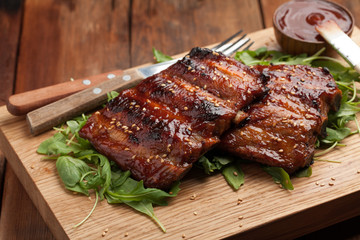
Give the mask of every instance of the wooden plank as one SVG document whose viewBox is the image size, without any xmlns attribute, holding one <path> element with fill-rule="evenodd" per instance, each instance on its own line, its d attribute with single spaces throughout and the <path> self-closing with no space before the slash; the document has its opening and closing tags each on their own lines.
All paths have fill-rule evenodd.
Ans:
<svg viewBox="0 0 360 240">
<path fill-rule="evenodd" d="M 16 66 L 16 62 L 20 30 L 22 9 L 19 1 L 10 2 L 8 1 L 2 1 L 0 4 L 0 51 L 1 55 L 0 62 L 0 73 L 1 85 L 2 85 L 0 93 L 0 105 L 5 104 L 7 99 L 13 92 L 13 87 L 15 79 Z"/>
<path fill-rule="evenodd" d="M 342 160 L 341 165 L 327 162 L 316 162 L 313 167 L 313 176 L 309 178 L 293 179 L 295 191 L 286 191 L 281 189 L 256 165 L 242 165 L 245 176 L 245 185 L 237 192 L 232 191 L 226 184 L 221 175 L 207 176 L 196 170 L 191 172 L 182 182 L 180 195 L 169 202 L 169 206 L 155 208 L 155 212 L 168 229 L 166 235 L 160 231 L 152 221 L 124 206 L 116 206 L 101 202 L 90 219 L 77 230 L 71 227 L 83 218 L 91 208 L 94 200 L 90 200 L 84 196 L 75 196 L 64 189 L 56 174 L 55 164 L 50 161 L 41 161 L 41 156 L 37 155 L 35 151 L 40 142 L 54 133 L 49 132 L 36 137 L 32 137 L 23 118 L 16 118 L 9 115 L 4 108 L 0 108 L 0 146 L 4 149 L 11 165 L 33 201 L 54 233 L 56 237 L 62 238 L 60 226 L 65 232 L 69 238 L 80 239 L 96 239 L 100 237 L 104 229 L 108 228 L 107 238 L 112 239 L 120 237 L 127 232 L 130 238 L 139 239 L 176 239 L 185 234 L 186 238 L 203 239 L 215 239 L 233 236 L 251 239 L 274 238 L 292 238 L 360 214 L 360 207 L 353 203 L 358 201 L 360 194 L 359 177 L 360 161 L 357 151 L 360 145 L 360 139 L 358 135 L 354 135 L 346 139 L 345 143 L 348 147 L 340 148 L 323 157 L 330 160 Z M 268 44 L 269 48 L 278 49 L 277 45 L 273 40 L 272 29 L 268 29 L 251 35 L 257 44 L 254 48 Z M 195 193 L 199 196 L 194 202 L 188 198 Z M 332 177 L 336 177 L 335 186 L 328 185 Z M 356 28 L 356 41 L 360 43 L 360 33 Z M 241 204 L 237 204 L 238 197 L 243 200 Z M 324 186 L 315 184 L 316 182 L 324 183 Z M 237 219 L 241 214 L 245 219 Z M 199 214 L 194 216 L 194 210 Z"/>
<path fill-rule="evenodd" d="M 141 0 L 134 0 L 133 5 L 131 35 L 131 65 L 137 65 L 152 61 L 152 55 L 151 50 L 153 46 L 169 55 L 173 55 L 178 53 L 187 51 L 193 47 L 198 46 L 205 46 L 216 42 L 220 42 L 241 29 L 248 33 L 262 29 L 261 14 L 259 6 L 257 1 L 249 0 L 228 0 L 224 1 L 212 0 L 192 0 L 178 1 L 174 0 L 166 1 L 158 0 L 145 2 Z"/>
<path fill-rule="evenodd" d="M 17 93 L 66 81 L 72 78 L 76 79 L 109 71 L 129 67 L 129 54 L 128 50 L 129 42 L 128 32 L 129 22 L 129 1 L 115 1 L 107 0 L 101 1 L 91 0 L 69 1 L 53 1 L 31 0 L 25 2 L 23 26 L 17 72 L 16 89 Z"/>
<path fill-rule="evenodd" d="M 21 24 L 22 6 L 21 1 L 0 1 L 0 51 L 1 55 L 0 60 L 0 77 L 1 81 L 0 102 L 0 106 L 5 104 L 8 98 L 13 92 L 14 80 L 15 82 L 16 63 L 20 30 Z M 5 169 L 6 165 L 5 162 L 5 158 L 2 152 L 0 150 L 0 206 L 2 205 L 2 201 Z"/>
<path fill-rule="evenodd" d="M 48 240 L 55 239 L 30 199 L 22 185 L 17 178 L 11 168 L 7 168 L 6 176 L 6 180 L 4 188 L 4 202 L 1 216 L 0 233 L 0 239 L 46 239 Z"/>
</svg>

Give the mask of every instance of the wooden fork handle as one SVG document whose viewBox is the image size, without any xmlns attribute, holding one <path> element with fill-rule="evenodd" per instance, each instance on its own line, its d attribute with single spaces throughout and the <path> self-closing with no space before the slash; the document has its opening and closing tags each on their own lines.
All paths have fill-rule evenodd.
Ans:
<svg viewBox="0 0 360 240">
<path fill-rule="evenodd" d="M 35 135 L 39 134 L 54 127 L 59 125 L 72 117 L 77 116 L 92 110 L 97 107 L 106 102 L 107 98 L 107 93 L 111 91 L 120 91 L 134 86 L 144 79 L 135 67 L 134 69 L 125 70 L 119 75 L 111 79 L 104 81 L 97 85 L 90 87 L 49 104 L 30 112 L 26 116 L 26 118 L 30 128 L 31 133 Z"/>
<path fill-rule="evenodd" d="M 100 83 L 120 75 L 124 72 L 121 70 L 116 70 L 111 72 L 101 74 L 62 83 L 21 93 L 10 96 L 7 102 L 7 108 L 10 113 L 17 116 L 24 115 L 31 111 L 51 103 L 87 88 L 92 87 Z"/>
</svg>

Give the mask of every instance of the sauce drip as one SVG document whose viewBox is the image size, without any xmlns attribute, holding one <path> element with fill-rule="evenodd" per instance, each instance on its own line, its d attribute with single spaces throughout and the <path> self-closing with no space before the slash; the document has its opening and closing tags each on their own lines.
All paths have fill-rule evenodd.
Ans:
<svg viewBox="0 0 360 240">
<path fill-rule="evenodd" d="M 346 34 L 348 32 L 352 29 L 352 17 L 342 8 L 330 2 L 324 1 L 319 1 L 299 0 L 297 1 L 291 1 L 282 5 L 277 11 L 274 19 L 280 30 L 289 36 L 301 40 L 313 42 L 324 41 L 322 37 L 317 32 L 315 29 L 315 25 L 322 23 L 323 21 L 334 20 Z"/>
</svg>

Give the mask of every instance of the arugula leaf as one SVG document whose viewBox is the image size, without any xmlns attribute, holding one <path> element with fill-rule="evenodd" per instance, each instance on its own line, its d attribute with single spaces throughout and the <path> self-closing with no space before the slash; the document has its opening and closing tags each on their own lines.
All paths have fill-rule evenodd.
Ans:
<svg viewBox="0 0 360 240">
<path fill-rule="evenodd" d="M 283 168 L 277 167 L 270 167 L 267 166 L 263 167 L 263 170 L 273 177 L 274 182 L 276 183 L 280 183 L 284 189 L 291 190 L 295 189 L 294 188 L 290 179 L 289 175 Z"/>
<path fill-rule="evenodd" d="M 108 102 L 117 97 L 118 95 L 119 97 L 119 92 L 115 91 L 110 91 L 112 92 L 107 93 L 107 100 Z"/>
<path fill-rule="evenodd" d="M 154 48 L 152 49 L 155 60 L 159 63 L 168 61 L 173 59 L 173 58 L 167 55 L 166 55 L 158 50 L 157 50 Z"/>
<path fill-rule="evenodd" d="M 58 171 L 60 177 L 65 185 L 67 189 L 81 193 L 82 193 L 88 196 L 89 194 L 88 190 L 81 187 L 80 182 L 82 179 L 83 175 L 84 175 L 91 171 L 91 168 L 84 162 L 78 159 L 74 158 L 70 156 L 62 156 L 57 159 L 56 163 L 56 167 Z"/>
<path fill-rule="evenodd" d="M 312 167 L 310 166 L 308 167 L 300 170 L 294 175 L 299 178 L 306 177 L 310 177 L 312 174 Z"/>
<path fill-rule="evenodd" d="M 233 163 L 223 168 L 222 173 L 224 177 L 228 183 L 234 190 L 238 190 L 240 187 L 240 186 L 244 184 L 244 174 L 240 167 L 236 164 Z"/>
</svg>

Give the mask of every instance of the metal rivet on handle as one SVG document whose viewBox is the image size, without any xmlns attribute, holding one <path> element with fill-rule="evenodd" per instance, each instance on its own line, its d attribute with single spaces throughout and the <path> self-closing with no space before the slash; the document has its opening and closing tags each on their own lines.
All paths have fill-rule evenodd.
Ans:
<svg viewBox="0 0 360 240">
<path fill-rule="evenodd" d="M 87 79 L 85 79 L 84 81 L 83 79 L 83 84 L 86 85 L 90 85 L 91 83 L 91 81 Z"/>
<path fill-rule="evenodd" d="M 121 78 L 125 81 L 127 81 L 131 80 L 131 76 L 129 75 L 125 75 Z"/>
<path fill-rule="evenodd" d="M 102 89 L 98 88 L 94 88 L 93 91 L 94 94 L 100 94 L 102 91 Z"/>
<path fill-rule="evenodd" d="M 107 78 L 110 79 L 114 78 L 116 75 L 112 73 L 111 73 L 107 75 Z"/>
</svg>

